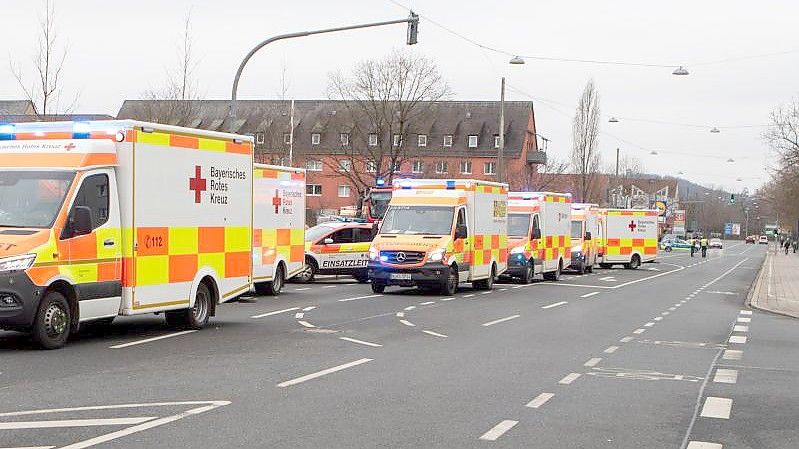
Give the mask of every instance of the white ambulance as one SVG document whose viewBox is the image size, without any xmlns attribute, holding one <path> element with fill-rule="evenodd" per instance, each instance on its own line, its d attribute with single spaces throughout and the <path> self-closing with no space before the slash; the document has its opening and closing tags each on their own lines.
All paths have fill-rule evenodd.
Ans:
<svg viewBox="0 0 799 449">
<path fill-rule="evenodd" d="M 636 269 L 643 263 L 654 261 L 657 255 L 658 217 L 660 213 L 656 210 L 624 209 L 601 209 L 600 214 L 600 224 L 604 235 L 598 261 L 602 268 L 609 268 L 619 263 L 628 269 Z"/>
<path fill-rule="evenodd" d="M 547 192 L 510 192 L 509 197 L 508 220 L 508 233 L 510 252 L 507 275 L 518 279 L 523 283 L 531 283 L 537 273 L 547 280 L 557 281 L 570 261 L 570 233 L 571 195 Z"/>
<path fill-rule="evenodd" d="M 368 275 L 374 292 L 383 292 L 387 286 L 416 286 L 423 290 L 437 290 L 446 295 L 453 295 L 459 283 L 470 282 L 476 289 L 492 289 L 496 277 L 507 270 L 507 184 L 465 179 L 452 180 L 440 179 L 404 179 L 394 181 L 394 192 L 379 230 L 370 247 Z"/>
<path fill-rule="evenodd" d="M 0 328 L 31 332 L 42 348 L 60 348 L 82 322 L 112 320 L 115 316 L 163 312 L 169 324 L 201 329 L 219 304 L 254 289 L 278 293 L 286 277 L 302 269 L 304 248 L 304 171 L 296 169 L 253 165 L 253 143 L 251 137 L 131 121 L 0 124 Z"/>
<path fill-rule="evenodd" d="M 597 258 L 599 246 L 598 242 L 602 242 L 602 232 L 599 219 L 599 210 L 598 205 L 586 203 L 573 203 L 571 210 L 571 259 L 570 268 L 581 274 L 593 272 L 593 268 L 597 263 Z"/>
</svg>

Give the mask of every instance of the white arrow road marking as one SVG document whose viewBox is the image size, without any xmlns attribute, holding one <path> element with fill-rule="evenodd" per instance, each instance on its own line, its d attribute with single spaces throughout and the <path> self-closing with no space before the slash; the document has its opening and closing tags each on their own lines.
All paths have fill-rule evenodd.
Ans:
<svg viewBox="0 0 799 449">
<path fill-rule="evenodd" d="M 311 380 L 333 373 L 369 362 L 374 359 L 369 358 L 363 358 L 358 360 L 340 365 L 320 371 L 277 384 L 277 387 L 283 388 L 291 386 Z"/>
<path fill-rule="evenodd" d="M 0 422 L 0 430 L 31 429 L 57 428 L 78 427 L 106 426 L 133 425 L 156 419 L 158 417 L 132 417 L 128 418 L 89 419 L 63 420 L 28 421 L 20 422 Z"/>
<path fill-rule="evenodd" d="M 297 322 L 301 325 L 304 327 L 309 328 L 315 328 L 316 326 L 306 321 L 304 321 L 301 320 Z"/>
<path fill-rule="evenodd" d="M 115 345 L 108 347 L 111 349 L 120 349 L 132 346 L 149 343 L 155 341 L 175 337 L 192 333 L 197 332 L 197 330 L 185 330 L 187 331 L 182 331 L 151 338 Z"/>
</svg>

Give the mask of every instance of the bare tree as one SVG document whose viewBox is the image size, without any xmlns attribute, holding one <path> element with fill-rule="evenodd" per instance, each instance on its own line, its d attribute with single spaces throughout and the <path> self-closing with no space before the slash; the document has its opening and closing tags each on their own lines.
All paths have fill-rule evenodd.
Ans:
<svg viewBox="0 0 799 449">
<path fill-rule="evenodd" d="M 541 191 L 556 190 L 562 188 L 564 178 L 563 176 L 568 170 L 571 165 L 567 161 L 548 155 L 546 164 L 539 165 L 534 169 L 530 169 L 526 166 L 520 165 L 516 170 L 512 170 L 508 172 L 509 179 L 513 179 L 513 184 L 523 191 Z"/>
<path fill-rule="evenodd" d="M 763 193 L 774 214 L 774 222 L 778 216 L 781 223 L 789 223 L 792 228 L 799 218 L 799 98 L 794 98 L 789 104 L 777 107 L 770 115 L 770 125 L 762 136 L 764 140 L 776 154 L 776 162 L 772 169 L 771 180 L 763 189 Z"/>
<path fill-rule="evenodd" d="M 145 90 L 142 95 L 144 102 L 138 104 L 133 113 L 137 119 L 172 125 L 183 124 L 195 114 L 196 107 L 191 100 L 199 99 L 199 89 L 195 77 L 195 73 L 198 63 L 195 57 L 194 50 L 191 23 L 191 11 L 189 10 L 186 15 L 180 44 L 177 53 L 178 64 L 167 72 L 166 86 L 159 88 Z"/>
<path fill-rule="evenodd" d="M 333 99 L 340 100 L 344 104 L 346 116 L 339 131 L 348 135 L 349 144 L 341 146 L 340 157 L 328 159 L 332 169 L 347 178 L 358 192 L 358 211 L 360 212 L 364 195 L 369 187 L 374 185 L 377 178 L 383 178 L 390 184 L 397 169 L 414 154 L 406 149 L 409 130 L 425 134 L 421 128 L 431 117 L 438 102 L 448 98 L 452 92 L 432 59 L 406 51 L 395 50 L 385 58 L 361 61 L 348 77 L 339 73 L 330 75 L 329 96 Z M 341 159 L 347 159 L 351 164 L 343 166 L 337 162 Z"/>
<path fill-rule="evenodd" d="M 283 100 L 287 100 L 288 90 L 289 92 L 290 84 L 287 74 L 288 72 L 287 67 L 285 59 L 281 67 L 280 82 L 280 89 L 277 95 L 278 99 Z"/>
<path fill-rule="evenodd" d="M 578 188 L 581 202 L 591 201 L 593 195 L 594 183 L 600 168 L 601 159 L 598 147 L 600 113 L 599 98 L 599 93 L 592 79 L 587 82 L 578 105 L 574 119 L 572 129 L 573 145 L 571 157 L 572 165 L 579 179 Z"/>
<path fill-rule="evenodd" d="M 63 94 L 62 73 L 68 52 L 67 47 L 59 48 L 55 24 L 55 9 L 50 0 L 44 0 L 44 13 L 40 21 L 40 27 L 37 52 L 32 61 L 35 73 L 34 80 L 28 83 L 22 69 L 11 61 L 10 69 L 27 99 L 33 104 L 35 113 L 40 117 L 61 112 L 69 113 L 77 102 L 77 96 L 69 104 L 62 108 L 60 103 Z"/>
</svg>

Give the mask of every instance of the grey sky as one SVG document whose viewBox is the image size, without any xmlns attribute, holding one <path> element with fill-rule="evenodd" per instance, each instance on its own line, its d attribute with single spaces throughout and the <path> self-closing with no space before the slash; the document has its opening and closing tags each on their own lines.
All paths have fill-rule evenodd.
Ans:
<svg viewBox="0 0 799 449">
<path fill-rule="evenodd" d="M 756 187 L 765 180 L 768 150 L 759 138 L 762 128 L 723 128 L 719 135 L 707 132 L 711 126 L 765 125 L 770 109 L 798 94 L 799 52 L 795 26 L 799 3 L 791 1 L 757 3 L 734 0 L 647 2 L 635 1 L 504 1 L 398 0 L 422 14 L 486 45 L 525 55 L 683 65 L 692 73 L 686 77 L 671 76 L 672 69 L 538 61 L 528 59 L 524 66 L 508 66 L 508 57 L 477 48 L 422 19 L 418 44 L 411 49 L 434 58 L 459 99 L 499 99 L 499 76 L 506 75 L 511 86 L 535 97 L 538 131 L 552 140 L 550 153 L 566 159 L 571 143 L 570 130 L 574 107 L 587 78 L 593 77 L 600 89 L 604 119 L 600 145 L 606 166 L 613 162 L 617 145 L 626 154 L 638 156 L 650 172 L 675 175 L 682 170 L 688 179 L 705 184 L 722 185 L 731 190 Z M 138 98 L 142 91 L 163 85 L 168 70 L 174 66 L 185 14 L 192 9 L 195 52 L 200 60 L 195 74 L 204 97 L 227 99 L 234 72 L 242 56 L 256 43 L 273 34 L 403 17 L 408 13 L 388 0 L 295 1 L 227 0 L 223 2 L 196 0 L 133 0 L 125 2 L 102 0 L 56 0 L 58 37 L 70 47 L 63 81 L 68 97 L 80 92 L 78 112 L 115 114 L 125 98 Z M 332 71 L 349 69 L 359 59 L 382 56 L 394 47 L 404 47 L 405 27 L 400 26 L 305 38 L 267 46 L 247 67 L 240 87 L 239 98 L 275 98 L 280 90 L 280 72 L 285 65 L 289 82 L 288 95 L 298 99 L 326 98 L 327 75 Z M 0 28 L 0 40 L 6 44 L 6 55 L 31 73 L 30 60 L 35 50 L 41 3 L 33 0 L 3 0 L 4 27 Z M 0 59 L 0 99 L 23 97 L 4 60 Z M 700 63 L 797 49 L 793 53 L 704 65 Z M 631 118 L 708 126 L 704 128 L 649 123 Z M 511 90 L 507 99 L 524 100 L 530 97 Z M 611 115 L 620 117 L 620 123 L 606 123 Z"/>
</svg>

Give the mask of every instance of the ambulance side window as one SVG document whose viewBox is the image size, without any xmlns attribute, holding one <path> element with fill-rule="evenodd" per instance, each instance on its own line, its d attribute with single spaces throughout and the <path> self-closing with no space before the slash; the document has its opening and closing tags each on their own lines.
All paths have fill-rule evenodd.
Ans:
<svg viewBox="0 0 799 449">
<path fill-rule="evenodd" d="M 539 235 L 540 237 L 540 229 L 539 216 L 534 214 L 533 219 L 532 228 L 532 232 L 531 237 L 535 235 Z"/>
<path fill-rule="evenodd" d="M 465 208 L 459 208 L 456 223 L 456 230 L 463 227 L 467 229 L 467 235 L 468 233 L 468 229 L 466 221 L 465 212 Z"/>
<path fill-rule="evenodd" d="M 92 230 L 96 229 L 106 223 L 109 218 L 109 209 L 110 205 L 109 194 L 109 179 L 107 174 L 96 174 L 84 178 L 83 182 L 77 193 L 72 207 L 81 206 L 87 207 L 91 210 L 92 224 Z"/>
<path fill-rule="evenodd" d="M 355 228 L 354 230 L 355 234 L 354 239 L 354 243 L 370 242 L 373 240 L 372 231 L 371 229 L 361 228 Z"/>
<path fill-rule="evenodd" d="M 353 228 L 348 228 L 346 229 L 342 229 L 335 232 L 329 235 L 329 238 L 333 239 L 333 244 L 353 243 L 354 239 L 353 234 Z"/>
</svg>

